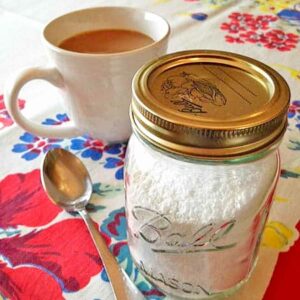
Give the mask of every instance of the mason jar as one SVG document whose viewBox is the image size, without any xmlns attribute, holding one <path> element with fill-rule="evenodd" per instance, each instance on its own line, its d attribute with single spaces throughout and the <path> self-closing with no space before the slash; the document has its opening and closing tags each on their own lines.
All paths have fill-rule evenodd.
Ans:
<svg viewBox="0 0 300 300">
<path fill-rule="evenodd" d="M 227 52 L 205 50 L 180 52 L 165 56 L 142 67 L 135 76 L 133 83 L 133 98 L 130 111 L 133 132 L 128 145 L 125 168 L 126 213 L 128 225 L 128 243 L 133 261 L 144 277 L 166 294 L 185 299 L 210 299 L 232 293 L 248 279 L 255 265 L 261 237 L 272 203 L 272 198 L 279 175 L 280 163 L 277 148 L 287 126 L 287 112 L 290 94 L 287 84 L 279 74 L 264 64 L 253 59 Z"/>
</svg>

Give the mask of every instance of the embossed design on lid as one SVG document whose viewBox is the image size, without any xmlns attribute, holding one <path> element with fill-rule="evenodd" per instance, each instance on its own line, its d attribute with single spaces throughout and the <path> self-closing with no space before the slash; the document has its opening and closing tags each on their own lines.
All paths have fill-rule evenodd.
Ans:
<svg viewBox="0 0 300 300">
<path fill-rule="evenodd" d="M 226 104 L 226 99 L 222 92 L 218 89 L 216 85 L 207 80 L 199 78 L 195 74 L 183 72 L 175 76 L 171 76 L 161 83 L 161 90 L 165 98 L 175 105 L 179 106 L 178 111 L 189 113 L 208 113 L 202 107 L 201 103 L 210 103 L 214 105 L 221 106 Z"/>
</svg>

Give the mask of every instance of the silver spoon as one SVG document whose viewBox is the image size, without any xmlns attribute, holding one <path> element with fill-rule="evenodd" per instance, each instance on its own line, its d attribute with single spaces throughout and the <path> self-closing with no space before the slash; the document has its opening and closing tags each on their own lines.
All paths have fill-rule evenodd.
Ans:
<svg viewBox="0 0 300 300">
<path fill-rule="evenodd" d="M 43 162 L 41 176 L 42 183 L 45 190 L 53 202 L 67 211 L 79 213 L 83 219 L 90 233 L 105 268 L 113 290 L 114 295 L 117 300 L 136 299 L 144 299 L 141 293 L 132 282 L 124 270 L 119 267 L 115 258 L 109 250 L 104 240 L 95 227 L 88 213 L 85 208 L 89 201 L 92 194 L 92 183 L 88 172 L 83 163 L 73 154 L 63 149 L 54 149 L 47 152 Z"/>
</svg>

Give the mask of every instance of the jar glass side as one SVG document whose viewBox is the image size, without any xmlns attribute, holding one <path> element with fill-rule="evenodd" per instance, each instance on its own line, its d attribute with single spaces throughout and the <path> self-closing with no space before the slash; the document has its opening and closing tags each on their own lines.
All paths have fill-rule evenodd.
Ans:
<svg viewBox="0 0 300 300">
<path fill-rule="evenodd" d="M 278 167 L 278 159 L 275 151 L 262 158 L 241 164 L 210 164 L 186 160 L 176 159 L 148 145 L 134 135 L 129 140 L 125 169 L 126 209 L 128 225 L 128 237 L 129 247 L 134 261 L 145 276 L 165 292 L 188 299 L 205 299 L 233 288 L 248 277 L 254 263 L 261 233 L 268 214 L 271 202 L 268 197 L 274 184 L 274 180 Z"/>
</svg>

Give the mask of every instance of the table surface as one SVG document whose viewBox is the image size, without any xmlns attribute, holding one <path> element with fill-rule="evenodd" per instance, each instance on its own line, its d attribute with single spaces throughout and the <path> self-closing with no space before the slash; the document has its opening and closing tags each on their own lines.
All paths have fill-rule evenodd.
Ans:
<svg viewBox="0 0 300 300">
<path fill-rule="evenodd" d="M 299 281 L 300 244 L 298 238 L 300 207 L 299 202 L 300 182 L 300 10 L 298 0 L 278 1 L 187 0 L 107 1 L 80 1 L 30 0 L 20 1 L 0 0 L 0 59 L 1 63 L 0 82 L 0 95 L 10 74 L 24 67 L 48 64 L 40 38 L 43 26 L 50 20 L 69 11 L 93 6 L 116 5 L 141 7 L 162 15 L 170 22 L 172 29 L 169 52 L 190 49 L 211 49 L 226 50 L 250 56 L 266 63 L 283 75 L 291 89 L 291 105 L 289 111 L 289 125 L 280 148 L 282 163 L 282 170 L 271 213 L 263 237 L 258 264 L 249 282 L 235 295 L 227 299 L 256 300 L 297 299 L 297 277 Z M 49 201 L 41 186 L 39 168 L 46 151 L 54 147 L 62 147 L 68 149 L 80 157 L 91 173 L 94 191 L 89 209 L 92 217 L 113 253 L 134 282 L 148 299 L 165 299 L 163 295 L 143 279 L 131 262 L 126 241 L 126 223 L 124 210 L 123 171 L 125 144 L 107 146 L 104 142 L 81 136 L 70 139 L 48 139 L 32 135 L 16 126 L 10 118 L 4 106 L 2 95 L 0 98 L 0 186 L 0 299 L 114 299 L 103 267 L 82 220 L 61 210 Z M 60 124 L 68 121 L 58 92 L 44 82 L 37 81 L 26 86 L 20 96 L 19 104 L 25 115 L 44 124 Z"/>
</svg>

